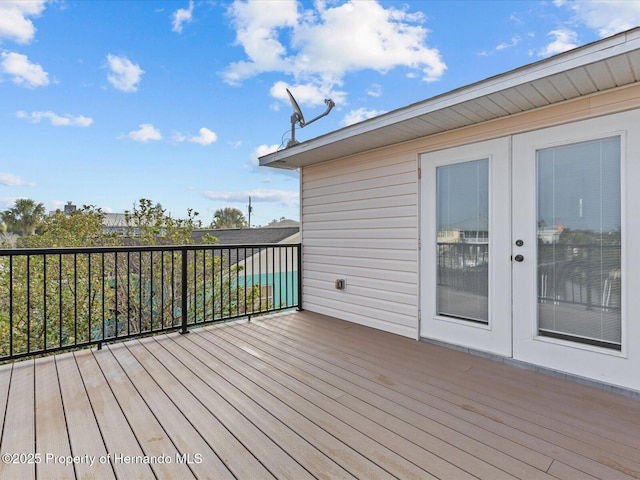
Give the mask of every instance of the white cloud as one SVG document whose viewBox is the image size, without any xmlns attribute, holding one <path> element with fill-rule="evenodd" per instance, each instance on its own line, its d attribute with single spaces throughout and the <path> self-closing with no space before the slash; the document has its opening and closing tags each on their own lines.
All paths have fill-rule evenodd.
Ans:
<svg viewBox="0 0 640 480">
<path fill-rule="evenodd" d="M 0 197 L 0 206 L 5 207 L 2 209 L 7 209 L 12 207 L 15 205 L 15 201 L 22 197 Z"/>
<path fill-rule="evenodd" d="M 497 45 L 494 49 L 487 51 L 488 50 L 483 50 L 478 53 L 479 56 L 485 56 L 485 57 L 489 56 L 494 55 L 495 52 L 499 52 L 516 46 L 521 43 L 522 38 L 518 35 L 514 35 L 509 42 L 503 42 Z"/>
<path fill-rule="evenodd" d="M 133 92 L 137 91 L 138 85 L 144 72 L 139 65 L 132 63 L 127 57 L 108 54 L 107 57 L 108 65 L 111 71 L 107 78 L 113 87 L 124 92 Z"/>
<path fill-rule="evenodd" d="M 172 15 L 172 31 L 179 33 L 182 33 L 184 23 L 188 23 L 192 21 L 193 15 L 194 4 L 193 0 L 190 0 L 188 9 L 179 9 L 175 11 Z"/>
<path fill-rule="evenodd" d="M 392 7 L 384 8 L 375 1 L 350 1 L 338 6 L 327 6 L 328 2 L 315 2 L 315 10 L 299 11 L 297 1 L 281 1 L 275 6 L 273 2 L 235 0 L 228 10 L 236 30 L 236 43 L 244 48 L 247 59 L 231 64 L 223 74 L 225 81 L 231 84 L 239 84 L 243 80 L 264 72 L 281 72 L 293 76 L 298 89 L 305 85 L 322 93 L 313 97 L 316 105 L 337 87 L 342 85 L 344 76 L 349 73 L 369 69 L 383 73 L 398 67 L 408 68 L 408 75 L 419 76 L 426 82 L 438 80 L 447 68 L 439 52 L 426 44 L 428 30 L 420 24 L 424 21 L 422 14 L 410 14 L 406 11 Z M 285 39 L 291 39 L 287 44 L 283 43 Z"/>
<path fill-rule="evenodd" d="M 0 3 L 0 39 L 8 39 L 16 42 L 20 44 L 28 44 L 34 37 L 36 30 L 32 22 L 28 17 L 38 17 L 45 8 L 45 0 L 33 0 L 29 1 L 21 0 L 2 0 Z"/>
<path fill-rule="evenodd" d="M 337 104 L 341 104 L 346 103 L 346 99 L 347 93 L 343 91 L 326 89 L 322 88 L 321 86 L 309 84 L 297 85 L 290 85 L 283 81 L 279 81 L 274 84 L 270 90 L 270 95 L 279 100 L 289 103 L 289 97 L 286 91 L 287 87 L 291 91 L 299 105 L 305 105 L 314 106 L 323 103 L 325 98 L 331 98 Z"/>
<path fill-rule="evenodd" d="M 266 169 L 260 167 L 259 162 L 259 158 L 268 154 L 278 151 L 284 145 L 265 145 L 263 144 L 254 149 L 250 156 L 250 161 L 245 166 L 246 169 L 253 173 L 266 174 L 268 170 L 268 175 L 276 175 L 293 178 L 299 178 L 299 173 L 297 169 Z M 264 183 L 270 183 L 271 181 L 268 177 L 261 181 Z"/>
<path fill-rule="evenodd" d="M 605 37 L 640 25 L 640 1 L 634 0 L 593 0 L 589 1 L 555 1 L 557 7 L 567 7 L 573 11 L 577 22 L 581 23 L 596 31 L 600 37 Z"/>
<path fill-rule="evenodd" d="M 225 80 L 231 84 L 238 84 L 243 80 L 262 72 L 271 71 L 289 71 L 291 67 L 290 61 L 285 60 L 286 49 L 280 42 L 278 38 L 280 29 L 292 28 L 298 25 L 297 1 L 283 0 L 270 2 L 256 1 L 243 1 L 235 0 L 227 11 L 231 15 L 233 24 L 236 30 L 236 44 L 242 46 L 249 60 L 233 63 L 224 74 Z"/>
<path fill-rule="evenodd" d="M 28 119 L 34 123 L 38 123 L 44 119 L 48 119 L 53 126 L 74 126 L 87 127 L 94 123 L 92 118 L 80 115 L 78 116 L 67 114 L 63 116 L 58 115 L 51 111 L 35 111 L 30 113 L 30 114 L 23 111 L 16 112 L 16 117 L 23 119 Z"/>
<path fill-rule="evenodd" d="M 252 167 L 259 168 L 259 157 L 278 151 L 279 145 L 271 145 L 271 146 L 263 144 L 259 146 L 252 152 L 250 160 Z"/>
<path fill-rule="evenodd" d="M 199 135 L 190 137 L 179 132 L 174 133 L 172 139 L 176 142 L 186 142 L 197 143 L 204 146 L 209 145 L 217 141 L 217 134 L 206 127 L 199 128 Z"/>
<path fill-rule="evenodd" d="M 299 195 L 298 191 L 293 191 L 265 189 L 255 189 L 248 191 L 227 192 L 215 191 L 206 191 L 202 193 L 207 199 L 236 203 L 245 202 L 250 195 L 253 202 L 265 202 L 276 203 L 286 207 L 299 207 Z"/>
<path fill-rule="evenodd" d="M 561 53 L 577 47 L 577 32 L 567 29 L 559 29 L 549 32 L 548 36 L 552 37 L 553 41 L 544 48 L 538 52 L 538 56 L 545 57 Z"/>
<path fill-rule="evenodd" d="M 380 97 L 382 94 L 382 85 L 375 83 L 374 82 L 366 91 L 367 95 L 374 97 Z"/>
<path fill-rule="evenodd" d="M 0 173 L 0 185 L 9 186 L 21 186 L 26 184 L 24 180 L 20 177 L 9 173 Z"/>
<path fill-rule="evenodd" d="M 194 136 L 188 139 L 188 141 L 193 143 L 197 143 L 204 146 L 214 143 L 217 139 L 217 134 L 207 128 L 204 127 L 199 129 L 199 136 Z"/>
<path fill-rule="evenodd" d="M 351 1 L 334 8 L 319 7 L 320 21 L 307 22 L 294 32 L 293 45 L 300 48 L 303 53 L 296 58 L 297 66 L 305 68 L 312 72 L 340 77 L 348 72 L 366 69 L 371 69 L 384 72 L 399 66 L 421 71 L 423 81 L 437 80 L 444 72 L 446 68 L 437 50 L 427 47 L 425 43 L 429 31 L 420 25 L 414 25 L 420 18 L 393 7 L 386 9 L 376 2 Z"/>
<path fill-rule="evenodd" d="M 119 138 L 129 138 L 135 141 L 142 142 L 147 142 L 153 140 L 155 141 L 163 139 L 161 133 L 151 124 L 140 124 L 138 130 L 132 131 L 125 136 Z"/>
<path fill-rule="evenodd" d="M 60 200 L 53 200 L 46 202 L 47 211 L 54 212 L 58 210 L 64 210 L 64 206 L 68 203 L 67 202 Z"/>
<path fill-rule="evenodd" d="M 385 111 L 373 110 L 368 110 L 364 108 L 361 108 L 356 110 L 352 110 L 348 113 L 345 116 L 341 123 L 345 126 L 348 126 L 385 113 Z"/>
<path fill-rule="evenodd" d="M 0 55 L 0 66 L 3 72 L 13 76 L 12 81 L 18 85 L 30 88 L 45 86 L 49 85 L 48 73 L 44 71 L 40 65 L 29 62 L 28 57 L 25 55 L 13 52 L 2 52 Z"/>
<path fill-rule="evenodd" d="M 254 155 L 256 160 L 256 162 L 259 157 L 275 152 L 277 150 L 279 146 L 274 144 L 274 145 L 269 146 L 264 144 L 259 146 L 254 150 L 253 156 Z"/>
<path fill-rule="evenodd" d="M 510 42 L 504 42 L 498 45 L 495 49 L 499 51 L 514 47 L 518 45 L 520 43 L 521 39 L 518 35 L 516 35 L 512 37 Z"/>
</svg>

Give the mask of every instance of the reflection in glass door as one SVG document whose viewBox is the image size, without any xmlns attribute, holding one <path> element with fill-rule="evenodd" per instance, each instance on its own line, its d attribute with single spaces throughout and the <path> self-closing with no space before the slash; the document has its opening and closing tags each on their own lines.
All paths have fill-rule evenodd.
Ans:
<svg viewBox="0 0 640 480">
<path fill-rule="evenodd" d="M 542 335 L 621 350 L 621 218 L 620 137 L 604 139 L 539 150 L 536 157 L 537 179 L 537 226 L 538 332 Z"/>
<path fill-rule="evenodd" d="M 489 159 L 473 161 L 436 167 L 437 283 L 436 314 L 475 322 L 488 323 L 489 233 Z"/>
</svg>

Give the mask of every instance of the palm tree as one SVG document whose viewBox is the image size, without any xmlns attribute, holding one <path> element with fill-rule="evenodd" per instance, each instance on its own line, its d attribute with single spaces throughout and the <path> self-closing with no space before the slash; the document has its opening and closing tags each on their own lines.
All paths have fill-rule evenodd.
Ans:
<svg viewBox="0 0 640 480">
<path fill-rule="evenodd" d="M 216 229 L 229 228 L 243 228 L 247 227 L 247 222 L 242 212 L 235 208 L 228 207 L 223 209 L 218 209 L 214 214 L 214 218 L 211 227 Z"/>
<path fill-rule="evenodd" d="M 35 230 L 45 217 L 45 209 L 43 203 L 37 203 L 33 200 L 24 198 L 15 201 L 14 206 L 0 213 L 0 217 L 10 230 L 15 232 L 20 233 L 24 236 L 35 233 Z"/>
</svg>

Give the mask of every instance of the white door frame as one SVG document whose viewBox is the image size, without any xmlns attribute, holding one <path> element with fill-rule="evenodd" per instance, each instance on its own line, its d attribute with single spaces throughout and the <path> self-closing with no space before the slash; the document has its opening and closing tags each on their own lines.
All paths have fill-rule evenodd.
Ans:
<svg viewBox="0 0 640 480">
<path fill-rule="evenodd" d="M 520 134 L 513 137 L 512 183 L 513 195 L 513 239 L 524 239 L 524 246 L 513 251 L 524 255 L 524 262 L 513 264 L 513 357 L 518 360 L 571 374 L 633 389 L 640 390 L 640 283 L 640 275 L 637 268 L 640 264 L 640 250 L 637 246 L 640 230 L 640 223 L 637 218 L 640 207 L 640 157 L 640 110 L 636 110 Z M 621 136 L 622 299 L 622 347 L 621 351 L 538 335 L 537 316 L 537 294 L 536 171 L 536 150 L 602 138 Z"/>
<path fill-rule="evenodd" d="M 510 139 L 506 137 L 433 152 L 420 155 L 421 178 L 420 183 L 421 226 L 420 275 L 420 337 L 463 346 L 477 350 L 509 357 L 512 353 L 511 300 L 511 237 L 510 182 L 511 177 L 509 161 Z M 436 189 L 436 167 L 477 160 L 489 158 L 489 321 L 487 325 L 436 315 Z"/>
</svg>

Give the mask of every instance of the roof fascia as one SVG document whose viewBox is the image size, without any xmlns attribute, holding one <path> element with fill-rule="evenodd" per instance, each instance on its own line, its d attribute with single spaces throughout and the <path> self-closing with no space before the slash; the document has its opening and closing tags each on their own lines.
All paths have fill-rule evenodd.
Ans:
<svg viewBox="0 0 640 480">
<path fill-rule="evenodd" d="M 483 80 L 381 115 L 303 142 L 292 147 L 268 154 L 259 158 L 260 165 L 289 168 L 295 167 L 283 165 L 289 157 L 297 157 L 305 153 L 361 134 L 370 133 L 407 120 L 461 104 L 468 101 L 504 91 L 512 87 L 529 83 L 577 68 L 608 59 L 640 48 L 640 26 L 621 33 L 519 68 Z"/>
</svg>

